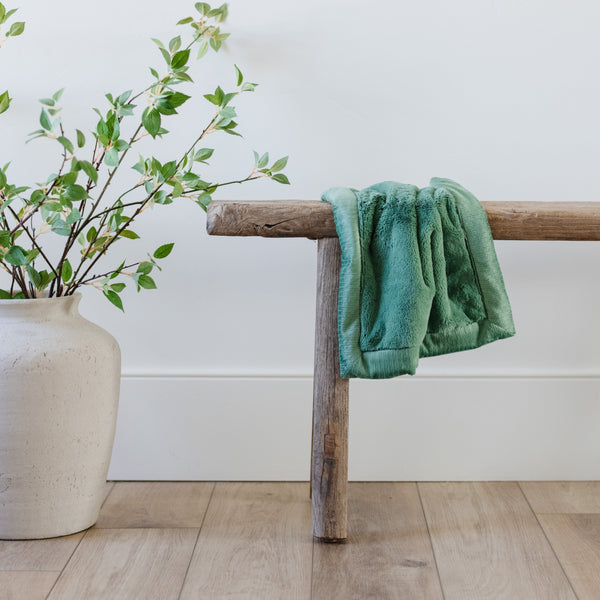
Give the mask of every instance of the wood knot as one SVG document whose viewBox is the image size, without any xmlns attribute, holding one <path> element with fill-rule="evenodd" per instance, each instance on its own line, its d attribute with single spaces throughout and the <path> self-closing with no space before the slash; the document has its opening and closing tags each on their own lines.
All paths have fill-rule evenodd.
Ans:
<svg viewBox="0 0 600 600">
<path fill-rule="evenodd" d="M 337 449 L 336 438 L 336 434 L 325 434 L 324 439 L 324 459 L 332 459 L 336 458 L 337 454 L 336 449 Z"/>
</svg>

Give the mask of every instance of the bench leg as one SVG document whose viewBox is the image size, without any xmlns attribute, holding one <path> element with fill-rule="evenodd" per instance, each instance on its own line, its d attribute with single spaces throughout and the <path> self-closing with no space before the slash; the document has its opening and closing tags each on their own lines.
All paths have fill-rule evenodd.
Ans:
<svg viewBox="0 0 600 600">
<path fill-rule="evenodd" d="M 348 423 L 349 381 L 340 377 L 338 351 L 337 313 L 338 309 L 338 291 L 341 257 L 340 243 L 337 237 L 318 239 L 317 292 L 314 376 L 312 466 L 311 478 L 312 488 L 312 510 L 313 534 L 316 539 L 326 542 L 343 542 L 347 536 Z"/>
</svg>

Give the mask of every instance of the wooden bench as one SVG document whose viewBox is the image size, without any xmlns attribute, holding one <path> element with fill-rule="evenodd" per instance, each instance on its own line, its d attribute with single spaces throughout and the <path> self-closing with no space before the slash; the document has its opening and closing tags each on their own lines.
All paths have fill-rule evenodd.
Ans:
<svg viewBox="0 0 600 600">
<path fill-rule="evenodd" d="M 314 537 L 324 542 L 343 542 L 347 536 L 348 411 L 349 381 L 340 377 L 338 355 L 337 310 L 341 251 L 335 228 L 332 208 L 328 203 L 317 201 L 214 201 L 208 207 L 207 229 L 209 234 L 225 236 L 304 237 L 317 240 L 317 295 L 314 365 L 313 421 L 311 478 L 313 533 Z M 494 239 L 503 240 L 535 240 L 600 241 L 600 202 L 483 202 Z"/>
</svg>

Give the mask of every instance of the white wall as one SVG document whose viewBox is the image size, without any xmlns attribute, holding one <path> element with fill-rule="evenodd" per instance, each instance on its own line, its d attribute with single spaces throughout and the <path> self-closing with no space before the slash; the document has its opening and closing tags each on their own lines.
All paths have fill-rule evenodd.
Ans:
<svg viewBox="0 0 600 600">
<path fill-rule="evenodd" d="M 269 150 L 275 158 L 289 153 L 289 188 L 265 181 L 226 189 L 220 198 L 315 198 L 332 185 L 363 187 L 387 178 L 424 186 L 432 175 L 456 179 L 484 200 L 600 200 L 594 176 L 600 159 L 598 3 L 594 1 L 522 0 L 328 1 L 231 0 L 227 30 L 233 32 L 226 50 L 195 71 L 197 100 L 186 105 L 169 141 L 156 151 L 163 160 L 190 140 L 192 127 L 202 127 L 211 111 L 200 97 L 218 83 L 233 85 L 233 61 L 259 88 L 236 103 L 245 140 L 211 138 L 218 152 L 207 177 L 222 180 L 244 176 L 252 166 L 251 150 Z M 110 477 L 128 479 L 308 479 L 315 261 L 313 241 L 210 238 L 204 234 L 205 217 L 197 206 L 180 204 L 154 211 L 138 229 L 144 239 L 126 248 L 131 258 L 170 240 L 177 244 L 158 279 L 159 291 L 127 295 L 125 316 L 92 291 L 84 298 L 81 311 L 117 336 L 123 351 L 122 402 Z M 383 382 L 352 382 L 350 476 L 355 479 L 600 479 L 600 321 L 597 310 L 600 293 L 600 245 L 590 243 L 497 242 L 497 248 L 519 335 L 476 351 L 422 361 L 417 377 Z M 38 99 L 63 86 L 66 127 L 92 125 L 91 106 L 102 106 L 102 94 L 145 85 L 147 66 L 161 63 L 149 37 L 169 38 L 176 30 L 173 23 L 190 12 L 193 2 L 22 0 L 21 15 L 27 22 L 26 34 L 0 49 L 2 83 L 15 98 L 11 111 L 0 118 L 0 162 L 11 160 L 13 180 L 39 181 L 56 166 L 45 141 L 24 146 L 25 133 L 37 128 Z"/>
</svg>

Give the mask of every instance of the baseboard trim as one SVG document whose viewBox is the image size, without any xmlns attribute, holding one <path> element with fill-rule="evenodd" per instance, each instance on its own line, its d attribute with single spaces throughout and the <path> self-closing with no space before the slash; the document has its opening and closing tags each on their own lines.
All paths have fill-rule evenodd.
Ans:
<svg viewBox="0 0 600 600">
<path fill-rule="evenodd" d="M 299 380 L 312 379 L 313 374 L 303 371 L 279 371 L 275 370 L 267 371 L 251 370 L 227 371 L 210 371 L 166 370 L 162 371 L 144 370 L 126 370 L 122 374 L 122 379 L 262 379 L 274 379 Z M 600 371 L 583 371 L 559 372 L 554 371 L 491 371 L 483 373 L 456 372 L 448 373 L 443 372 L 418 374 L 414 376 L 407 376 L 397 379 L 405 381 L 428 380 L 466 380 L 509 379 L 513 380 L 526 379 L 600 379 Z"/>
<path fill-rule="evenodd" d="M 555 373 L 551 376 L 433 375 L 375 381 L 353 380 L 350 397 L 350 478 L 354 480 L 434 481 L 441 480 L 535 480 L 600 479 L 600 437 L 596 434 L 600 417 L 600 376 L 587 374 Z M 312 380 L 309 375 L 248 373 L 226 374 L 173 371 L 148 375 L 131 371 L 122 380 L 118 425 L 110 477 L 125 480 L 306 480 L 309 473 L 312 403 Z"/>
</svg>

